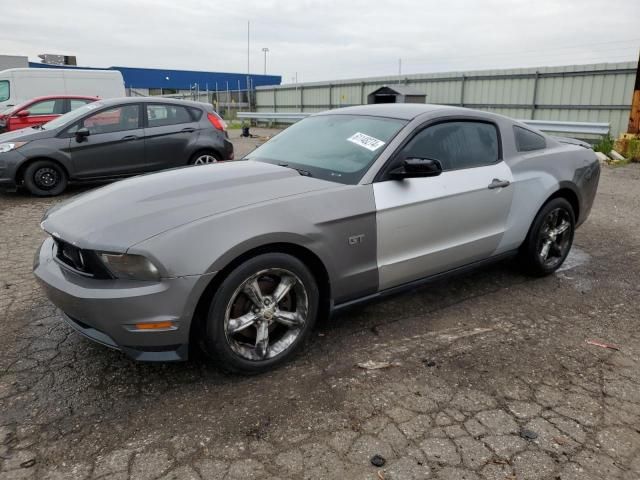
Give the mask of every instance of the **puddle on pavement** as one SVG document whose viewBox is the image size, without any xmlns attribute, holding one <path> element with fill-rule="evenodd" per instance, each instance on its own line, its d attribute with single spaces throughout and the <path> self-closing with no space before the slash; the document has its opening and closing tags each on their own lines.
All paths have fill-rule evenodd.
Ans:
<svg viewBox="0 0 640 480">
<path fill-rule="evenodd" d="M 589 262 L 591 258 L 591 256 L 583 250 L 574 246 L 565 260 L 562 266 L 556 271 L 556 275 L 561 278 L 571 281 L 576 290 L 584 292 L 591 290 L 593 283 L 590 279 L 584 278 L 579 275 L 571 275 L 570 271 Z"/>
<path fill-rule="evenodd" d="M 557 270 L 557 273 L 572 269 L 583 265 L 587 263 L 591 259 L 590 255 L 583 250 L 579 248 L 574 246 L 570 251 L 562 266 Z"/>
</svg>

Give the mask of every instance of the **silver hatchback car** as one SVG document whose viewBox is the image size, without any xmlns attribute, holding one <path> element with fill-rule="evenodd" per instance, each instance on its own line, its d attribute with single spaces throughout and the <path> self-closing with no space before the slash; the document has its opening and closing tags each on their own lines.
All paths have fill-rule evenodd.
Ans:
<svg viewBox="0 0 640 480">
<path fill-rule="evenodd" d="M 36 256 L 34 271 L 51 301 L 61 309 L 67 322 L 83 335 L 143 361 L 186 360 L 191 345 L 200 344 L 224 369 L 245 373 L 261 372 L 286 360 L 303 345 L 317 319 L 343 307 L 517 254 L 526 270 L 535 275 L 551 274 L 562 264 L 571 247 L 576 227 L 587 219 L 596 193 L 600 170 L 594 151 L 578 142 L 553 138 L 506 117 L 462 108 L 422 105 L 373 105 L 322 112 L 293 125 L 251 153 L 245 160 L 196 168 L 177 169 L 122 181 L 77 197 L 46 212 L 41 226 L 49 235 Z"/>
</svg>

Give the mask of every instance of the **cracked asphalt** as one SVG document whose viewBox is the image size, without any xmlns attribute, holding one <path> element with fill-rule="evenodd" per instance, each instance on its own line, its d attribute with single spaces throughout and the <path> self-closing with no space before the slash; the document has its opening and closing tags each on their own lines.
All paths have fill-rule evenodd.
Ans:
<svg viewBox="0 0 640 480">
<path fill-rule="evenodd" d="M 307 350 L 286 366 L 270 373 L 248 378 L 225 375 L 202 357 L 180 364 L 142 364 L 81 338 L 62 322 L 59 313 L 40 292 L 31 273 L 32 257 L 43 236 L 38 223 L 46 207 L 83 189 L 76 188 L 60 199 L 39 199 L 20 194 L 0 194 L 0 479 L 13 479 L 386 479 L 546 480 L 640 479 L 640 174 L 640 164 L 617 168 L 604 167 L 594 210 L 576 236 L 574 250 L 562 272 L 538 280 L 523 276 L 512 261 L 350 310 L 320 324 Z M 368 361 L 392 363 L 388 368 L 368 371 L 356 365 Z M 235 139 L 238 152 L 260 141 Z M 587 339 L 614 344 L 619 351 L 588 344 Z M 387 463 L 376 468 L 369 459 L 380 454 Z"/>
</svg>

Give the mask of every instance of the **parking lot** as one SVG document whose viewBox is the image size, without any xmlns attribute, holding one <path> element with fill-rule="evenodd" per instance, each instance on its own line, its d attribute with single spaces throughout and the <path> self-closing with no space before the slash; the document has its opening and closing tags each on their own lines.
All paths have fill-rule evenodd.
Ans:
<svg viewBox="0 0 640 480">
<path fill-rule="evenodd" d="M 136 364 L 121 354 L 85 340 L 63 323 L 59 314 L 39 290 L 31 273 L 33 254 L 44 237 L 38 222 L 48 206 L 87 189 L 72 188 L 66 195 L 50 200 L 22 194 L 0 194 L 0 478 L 219 479 L 494 479 L 498 480 L 555 479 L 640 479 L 640 177 L 640 164 L 617 168 L 604 167 L 595 206 L 587 223 L 578 231 L 571 257 L 557 274 L 541 279 L 525 277 L 511 261 L 338 314 L 318 327 L 307 350 L 290 363 L 273 372 L 251 378 L 226 375 L 202 358 L 175 364 Z M 262 141 L 258 138 L 241 139 L 232 131 L 237 158 Z M 357 365 L 367 361 L 388 363 L 387 368 L 368 370 Z M 620 350 L 589 344 L 588 339 L 608 343 Z M 373 466 L 370 459 L 378 454 L 385 465 Z M 273 131 L 254 129 L 255 135 L 270 135 Z"/>
</svg>

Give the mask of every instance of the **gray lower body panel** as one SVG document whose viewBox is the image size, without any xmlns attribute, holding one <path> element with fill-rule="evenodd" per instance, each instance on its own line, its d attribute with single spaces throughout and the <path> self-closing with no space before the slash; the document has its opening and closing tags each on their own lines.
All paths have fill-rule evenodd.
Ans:
<svg viewBox="0 0 640 480">
<path fill-rule="evenodd" d="M 43 244 L 37 255 L 34 272 L 48 298 L 64 313 L 66 321 L 77 331 L 86 337 L 103 345 L 120 350 L 136 360 L 159 361 L 186 360 L 188 356 L 189 337 L 191 322 L 198 300 L 213 275 L 194 276 L 166 279 L 159 282 L 136 282 L 124 280 L 103 280 L 84 277 L 66 269 L 54 259 L 54 242 L 49 238 Z M 136 328 L 136 323 L 170 321 L 173 327 L 163 330 L 140 330 Z"/>
</svg>

